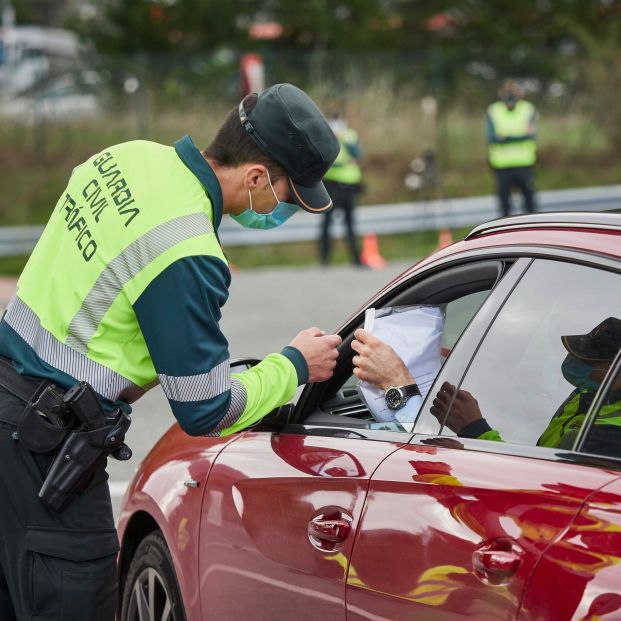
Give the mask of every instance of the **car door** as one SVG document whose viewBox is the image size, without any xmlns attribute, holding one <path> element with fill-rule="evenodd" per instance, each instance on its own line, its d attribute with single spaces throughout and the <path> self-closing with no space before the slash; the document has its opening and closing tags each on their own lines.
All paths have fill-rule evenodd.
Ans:
<svg viewBox="0 0 621 621">
<path fill-rule="evenodd" d="M 512 284 L 509 297 L 499 306 L 492 295 L 465 331 L 440 372 L 420 412 L 410 444 L 386 458 L 371 479 L 347 579 L 347 621 L 375 618 L 404 619 L 515 619 L 526 583 L 545 550 L 563 534 L 592 493 L 616 479 L 617 473 L 573 460 L 580 433 L 566 436 L 572 443 L 562 447 L 537 445 L 552 425 L 551 419 L 572 389 L 560 371 L 567 352 L 562 345 L 562 335 L 583 334 L 621 307 L 621 281 L 616 263 L 604 261 L 605 269 L 592 258 L 575 255 L 575 261 L 534 260 L 512 281 L 507 277 L 500 285 Z M 479 412 L 478 433 L 465 435 L 454 423 L 460 400 Z M 450 402 L 438 421 L 434 403 L 445 382 L 464 392 Z M 496 441 L 481 439 L 483 417 L 488 429 L 496 431 Z M 532 619 L 555 619 L 544 615 Z"/>
<path fill-rule="evenodd" d="M 220 454 L 210 473 L 203 502 L 198 569 L 199 573 L 202 619 L 220 621 L 246 619 L 261 620 L 288 619 L 305 620 L 328 619 L 345 619 L 345 579 L 353 542 L 371 474 L 383 459 L 410 439 L 407 434 L 372 432 L 370 437 L 338 427 L 312 426 L 293 426 L 283 432 L 259 431 L 247 432 Z"/>
<path fill-rule="evenodd" d="M 586 498 L 580 511 L 560 537 L 546 551 L 530 578 L 519 616 L 519 621 L 531 621 L 543 619 L 553 619 L 561 621 L 619 621 L 621 617 L 621 510 L 621 477 L 612 481 Z M 616 463 L 617 475 L 621 465 Z"/>
<path fill-rule="evenodd" d="M 306 388 L 296 407 L 292 422 L 276 432 L 259 428 L 245 433 L 220 454 L 210 473 L 203 502 L 198 569 L 203 619 L 246 619 L 345 619 L 345 584 L 352 548 L 371 475 L 390 454 L 407 444 L 411 437 L 403 428 L 377 429 L 358 394 L 352 373 L 350 344 L 353 330 L 364 322 L 362 312 L 345 326 L 341 333 L 344 339 L 337 368 L 332 381 Z M 405 304 L 412 300 L 441 302 L 459 297 L 464 307 L 449 336 L 454 341 L 504 272 L 505 264 L 494 260 L 452 267 L 440 276 L 432 274 L 421 282 L 403 282 L 384 293 L 378 304 Z"/>
<path fill-rule="evenodd" d="M 596 490 L 586 498 L 579 512 L 562 534 L 545 552 L 529 581 L 519 616 L 520 621 L 532 621 L 547 619 L 595 621 L 601 619 L 608 621 L 621 621 L 621 428 L 618 424 L 598 429 L 598 423 L 610 423 L 611 410 L 614 417 L 621 415 L 620 391 L 621 385 L 621 364 L 617 363 L 615 372 L 611 374 L 607 389 L 603 393 L 599 405 L 594 409 L 590 427 L 585 431 L 584 440 L 579 443 L 579 451 L 572 455 L 574 461 L 617 475 L 615 480 Z M 613 404 L 612 409 L 605 404 Z"/>
</svg>

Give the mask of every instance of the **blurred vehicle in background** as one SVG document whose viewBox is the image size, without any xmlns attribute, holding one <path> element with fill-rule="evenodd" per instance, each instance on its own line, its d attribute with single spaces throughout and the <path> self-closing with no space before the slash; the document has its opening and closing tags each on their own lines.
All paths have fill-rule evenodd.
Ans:
<svg viewBox="0 0 621 621">
<path fill-rule="evenodd" d="M 75 33 L 66 30 L 33 26 L 11 26 L 0 29 L 0 115 L 14 119 L 30 120 L 35 117 L 78 119 L 96 117 L 100 111 L 95 90 L 100 81 L 95 71 L 85 71 L 81 69 L 81 58 L 85 50 Z"/>
<path fill-rule="evenodd" d="M 72 32 L 60 29 L 34 26 L 13 26 L 0 29 L 0 91 L 4 97 L 18 96 L 34 89 L 42 82 L 56 75 L 62 74 L 76 68 L 81 48 L 77 35 Z"/>
<path fill-rule="evenodd" d="M 60 75 L 44 82 L 33 92 L 9 98 L 0 98 L 0 116 L 13 119 L 20 119 L 27 122 L 41 118 L 57 120 L 76 121 L 84 119 L 95 119 L 102 112 L 97 89 L 103 86 L 103 81 L 96 71 L 83 71 Z"/>
</svg>

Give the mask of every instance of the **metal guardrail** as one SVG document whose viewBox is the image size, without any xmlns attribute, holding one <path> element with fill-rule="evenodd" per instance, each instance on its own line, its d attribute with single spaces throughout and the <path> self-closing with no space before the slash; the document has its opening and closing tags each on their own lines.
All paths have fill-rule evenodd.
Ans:
<svg viewBox="0 0 621 621">
<path fill-rule="evenodd" d="M 356 212 L 356 231 L 361 235 L 372 233 L 377 235 L 474 226 L 498 217 L 495 196 L 480 196 L 475 197 L 424 202 L 420 201 L 359 207 Z M 219 237 L 224 247 L 285 243 L 314 240 L 318 238 L 321 217 L 301 211 L 280 227 L 265 232 L 243 228 L 228 218 L 224 217 L 219 230 Z M 539 192 L 537 196 L 539 211 L 598 211 L 621 208 L 621 185 Z M 31 252 L 43 230 L 43 226 L 13 226 L 0 228 L 0 256 L 26 256 Z M 339 239 L 345 236 L 345 225 L 338 217 L 334 217 L 332 236 Z"/>
</svg>

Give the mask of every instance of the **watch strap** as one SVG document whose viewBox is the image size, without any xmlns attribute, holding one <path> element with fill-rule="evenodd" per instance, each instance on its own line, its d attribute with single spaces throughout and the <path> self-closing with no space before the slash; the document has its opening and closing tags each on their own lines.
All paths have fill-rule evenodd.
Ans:
<svg viewBox="0 0 621 621">
<path fill-rule="evenodd" d="M 416 383 L 402 386 L 398 387 L 402 390 L 405 397 L 409 398 L 416 395 L 421 395 L 420 389 Z"/>
</svg>

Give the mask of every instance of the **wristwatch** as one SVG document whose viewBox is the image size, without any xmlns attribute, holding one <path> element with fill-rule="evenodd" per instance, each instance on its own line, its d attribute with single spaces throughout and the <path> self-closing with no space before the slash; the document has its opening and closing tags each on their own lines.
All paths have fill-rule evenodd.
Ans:
<svg viewBox="0 0 621 621">
<path fill-rule="evenodd" d="M 393 410 L 397 410 L 403 407 L 409 399 L 411 397 L 417 395 L 422 395 L 416 383 L 413 384 L 400 386 L 390 386 L 385 392 L 385 400 L 389 409 Z"/>
</svg>

